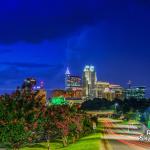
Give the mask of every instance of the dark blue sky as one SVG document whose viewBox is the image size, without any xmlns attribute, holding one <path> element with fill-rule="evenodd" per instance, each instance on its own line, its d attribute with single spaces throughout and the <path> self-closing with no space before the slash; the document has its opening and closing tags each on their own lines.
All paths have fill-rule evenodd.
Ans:
<svg viewBox="0 0 150 150">
<path fill-rule="evenodd" d="M 72 73 L 81 75 L 84 64 L 93 64 L 96 68 L 99 80 L 109 81 L 113 83 L 117 83 L 126 86 L 126 84 L 129 79 L 133 81 L 134 85 L 143 85 L 150 86 L 150 0 L 52 0 L 7 0 L 0 4 L 0 90 L 13 89 L 22 83 L 23 79 L 29 76 L 33 76 L 39 80 L 44 80 L 47 88 L 60 88 L 64 86 L 64 74 L 66 66 L 70 67 Z"/>
</svg>

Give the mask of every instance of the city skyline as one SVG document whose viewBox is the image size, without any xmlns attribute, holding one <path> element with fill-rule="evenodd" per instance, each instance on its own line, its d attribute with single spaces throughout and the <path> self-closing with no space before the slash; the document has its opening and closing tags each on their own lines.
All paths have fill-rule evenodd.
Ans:
<svg viewBox="0 0 150 150">
<path fill-rule="evenodd" d="M 35 75 L 34 77 L 32 76 L 25 77 L 28 78 L 33 78 L 37 81 L 36 85 L 40 87 L 41 81 L 43 85 L 43 86 L 46 90 L 50 92 L 51 91 L 55 89 L 66 89 L 66 81 L 65 77 L 68 73 L 71 77 L 80 78 L 81 78 L 82 83 L 80 83 L 82 88 L 83 80 L 83 75 L 86 67 L 90 67 L 88 68 L 92 67 L 94 69 L 93 72 L 94 70 L 96 74 L 94 75 L 96 75 L 96 82 L 108 83 L 109 84 L 115 85 L 119 85 L 119 83 L 111 82 L 107 80 L 99 80 L 99 78 L 97 78 L 99 75 L 98 76 L 97 71 L 95 67 L 96 66 L 91 65 L 87 64 L 89 65 L 85 65 L 85 66 L 81 71 L 80 69 L 80 74 L 74 74 L 74 71 L 70 71 L 70 67 L 67 66 L 66 71 L 64 73 L 62 86 L 60 87 L 56 87 L 58 86 L 50 88 L 49 89 L 49 85 L 43 80 L 39 80 Z M 145 86 L 143 85 L 132 84 L 132 81 L 130 80 L 127 82 L 126 82 L 125 86 L 120 85 L 125 89 L 127 89 L 128 87 L 130 88 L 132 87 Z M 16 90 L 16 87 L 12 88 L 14 89 L 0 89 L 2 91 L 7 92 L 9 92 L 7 93 L 12 92 Z M 149 93 L 150 94 L 147 89 L 146 96 L 147 97 L 149 97 Z M 20 82 L 22 83 L 19 85 L 17 85 L 17 87 L 21 87 L 21 85 L 23 82 L 23 81 L 25 78 L 24 79 Z M 146 86 L 145 87 L 148 89 Z M 72 68 L 71 70 L 73 70 Z M 130 86 L 129 84 L 130 82 Z"/>
<path fill-rule="evenodd" d="M 35 77 L 36 79 L 45 81 L 46 85 L 48 89 L 64 87 L 64 73 L 67 66 L 71 67 L 75 75 L 76 74 L 81 75 L 81 71 L 86 64 L 93 64 L 96 68 L 99 80 L 106 81 L 113 83 L 117 83 L 124 87 L 127 86 L 128 79 L 132 81 L 134 85 L 144 85 L 150 89 L 150 72 L 149 68 L 150 62 L 149 60 L 150 56 L 150 46 L 149 42 L 150 36 L 150 22 L 149 18 L 150 14 L 150 3 L 147 1 L 138 0 L 124 1 L 115 0 L 117 1 L 106 0 L 96 1 L 98 0 L 82 2 L 78 0 L 72 1 L 65 0 L 63 4 L 60 0 L 55 1 L 39 2 L 32 1 L 30 4 L 14 0 L 16 1 L 4 2 L 3 1 L 0 7 L 1 12 L 0 17 L 1 20 L 0 29 L 0 94 L 7 89 L 13 89 L 22 83 L 23 80 L 28 77 Z"/>
</svg>

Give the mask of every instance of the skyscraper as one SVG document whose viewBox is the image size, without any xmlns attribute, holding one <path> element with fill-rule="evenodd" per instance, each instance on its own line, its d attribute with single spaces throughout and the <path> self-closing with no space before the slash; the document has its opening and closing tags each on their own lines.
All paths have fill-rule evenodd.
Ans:
<svg viewBox="0 0 150 150">
<path fill-rule="evenodd" d="M 133 86 L 135 87 L 131 87 L 125 90 L 125 97 L 126 99 L 130 99 L 132 98 L 135 99 L 133 98 L 138 99 L 144 99 L 145 98 L 145 94 L 146 88 L 145 86 Z"/>
<path fill-rule="evenodd" d="M 95 98 L 96 96 L 96 87 L 97 79 L 96 72 L 94 66 L 92 66 L 86 65 L 83 72 L 83 96 L 86 98 Z"/>
<path fill-rule="evenodd" d="M 71 75 L 68 67 L 65 74 L 65 89 L 68 90 L 66 89 L 77 90 L 81 90 L 81 80 L 80 76 L 72 75 Z"/>
<path fill-rule="evenodd" d="M 68 89 L 70 86 L 69 82 L 70 78 L 70 74 L 71 76 L 68 66 L 67 69 L 65 73 L 65 89 Z"/>
<path fill-rule="evenodd" d="M 31 90 L 33 90 L 33 87 L 36 85 L 37 81 L 33 78 L 28 78 L 24 80 L 22 87 L 22 89 Z"/>
</svg>

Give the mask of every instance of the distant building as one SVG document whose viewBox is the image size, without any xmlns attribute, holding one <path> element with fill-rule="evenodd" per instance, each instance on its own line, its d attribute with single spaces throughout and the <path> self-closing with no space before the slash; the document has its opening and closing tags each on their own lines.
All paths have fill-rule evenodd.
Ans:
<svg viewBox="0 0 150 150">
<path fill-rule="evenodd" d="M 41 81 L 39 86 L 37 86 L 37 82 L 36 79 L 32 78 L 29 78 L 25 79 L 22 85 L 21 92 L 27 92 L 29 91 L 33 93 L 34 95 L 35 93 L 35 100 L 37 99 L 39 100 L 40 98 L 40 102 L 44 105 L 46 104 L 47 98 L 47 93 L 45 89 L 44 88 L 44 83 L 45 82 Z"/>
<path fill-rule="evenodd" d="M 124 97 L 123 96 L 123 89 L 120 85 L 116 85 L 108 83 L 109 82 L 104 82 L 98 81 L 96 84 L 96 97 L 99 98 L 104 98 L 111 101 L 112 100 L 117 99 L 121 99 L 122 101 Z"/>
<path fill-rule="evenodd" d="M 81 90 L 77 90 L 67 89 L 69 90 L 55 89 L 57 90 L 53 90 L 52 93 L 52 97 L 60 97 L 60 96 L 65 98 L 68 99 L 82 99 L 82 91 Z"/>
<path fill-rule="evenodd" d="M 68 90 L 66 89 L 71 89 L 75 91 L 76 90 L 82 90 L 81 83 L 81 78 L 79 76 L 75 76 L 70 74 L 69 68 L 67 68 L 65 75 L 65 89 Z"/>
<path fill-rule="evenodd" d="M 71 76 L 68 66 L 67 69 L 65 73 L 65 89 L 71 88 L 70 87 L 70 76 Z"/>
<path fill-rule="evenodd" d="M 70 89 L 66 90 L 58 89 L 54 90 L 53 89 L 51 97 L 53 98 L 57 97 L 55 98 L 59 97 L 63 97 L 70 103 L 78 103 L 76 104 L 81 103 L 83 102 L 82 97 L 82 91 L 80 90 L 74 90 L 74 91 Z"/>
<path fill-rule="evenodd" d="M 78 89 L 76 90 L 81 89 L 81 78 L 78 76 L 69 76 L 67 80 L 67 84 L 66 89 L 70 89 L 74 90 Z"/>
<path fill-rule="evenodd" d="M 96 97 L 99 98 L 104 98 L 108 99 L 109 95 L 108 97 L 108 93 L 110 93 L 109 86 L 111 85 L 107 82 L 102 82 L 98 81 L 96 84 Z"/>
<path fill-rule="evenodd" d="M 65 90 L 61 91 L 63 90 L 57 90 L 54 92 L 52 93 L 56 93 L 52 95 L 62 95 L 66 98 L 73 99 L 82 99 L 82 88 L 81 79 L 80 77 L 75 75 L 71 75 L 70 70 L 69 72 L 69 68 L 67 68 L 65 75 Z"/>
<path fill-rule="evenodd" d="M 37 81 L 33 78 L 26 78 L 23 83 L 22 85 L 22 89 L 31 90 L 33 90 L 33 87 L 36 86 Z"/>
<path fill-rule="evenodd" d="M 110 87 L 112 95 L 112 101 L 114 99 L 118 99 L 123 100 L 124 98 L 124 91 L 123 87 L 122 87 L 119 85 L 110 84 Z"/>
<path fill-rule="evenodd" d="M 65 97 L 66 93 L 66 91 L 62 89 L 56 89 L 52 91 L 51 96 L 52 97 Z"/>
<path fill-rule="evenodd" d="M 145 97 L 145 95 L 146 87 L 142 86 L 133 86 L 135 87 L 131 87 L 125 90 L 125 98 L 128 99 L 132 98 L 139 99 L 144 99 Z"/>
<path fill-rule="evenodd" d="M 96 85 L 97 79 L 96 72 L 94 66 L 90 66 L 86 65 L 83 72 L 83 97 L 86 98 L 95 98 L 96 96 Z"/>
</svg>

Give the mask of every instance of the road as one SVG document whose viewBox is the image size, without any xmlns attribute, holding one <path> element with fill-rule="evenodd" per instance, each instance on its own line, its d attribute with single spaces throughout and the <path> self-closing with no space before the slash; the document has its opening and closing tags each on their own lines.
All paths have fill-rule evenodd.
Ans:
<svg viewBox="0 0 150 150">
<path fill-rule="evenodd" d="M 103 126 L 102 131 L 103 135 L 101 139 L 101 143 L 100 150 L 150 150 L 150 143 L 146 142 L 141 142 L 139 141 L 139 137 L 142 135 L 140 131 L 139 133 L 138 127 L 134 125 L 122 125 L 113 121 L 114 120 L 108 119 L 102 119 L 101 122 Z"/>
</svg>

